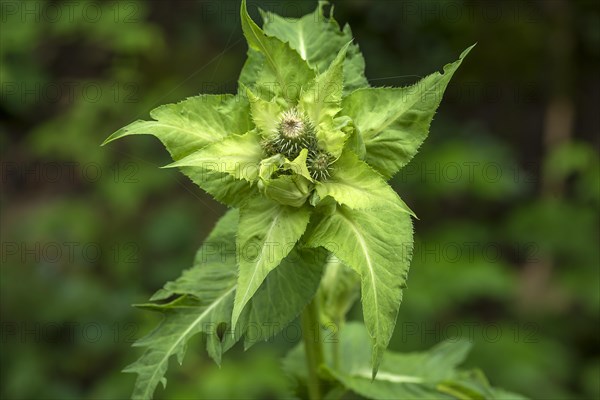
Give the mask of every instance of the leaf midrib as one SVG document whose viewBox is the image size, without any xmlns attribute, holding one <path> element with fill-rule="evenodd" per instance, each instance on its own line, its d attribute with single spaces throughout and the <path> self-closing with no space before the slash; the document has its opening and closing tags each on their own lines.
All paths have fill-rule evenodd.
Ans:
<svg viewBox="0 0 600 400">
<path fill-rule="evenodd" d="M 267 232 L 265 236 L 263 241 L 263 245 L 261 248 L 261 252 L 254 266 L 252 275 L 249 281 L 249 283 L 253 282 L 256 275 L 258 269 L 258 265 L 261 263 L 264 253 L 265 246 L 264 245 L 269 237 L 270 237 L 276 223 L 280 217 L 284 210 L 281 207 L 277 214 L 273 219 L 272 223 Z M 240 304 L 244 304 L 250 290 L 251 285 L 248 284 L 246 290 Z"/>
<path fill-rule="evenodd" d="M 166 354 L 156 366 L 152 375 L 150 378 L 149 382 L 153 382 L 155 378 L 160 366 L 164 364 L 170 357 L 173 353 L 174 350 L 178 345 L 191 331 L 208 313 L 214 309 L 216 305 L 226 298 L 231 292 L 235 290 L 237 285 L 234 285 L 233 287 L 224 293 L 216 300 L 204 311 L 197 317 L 194 321 L 179 337 L 175 343 L 171 346 Z M 148 384 L 144 393 L 144 398 L 151 398 L 150 394 L 151 388 Z"/>
<path fill-rule="evenodd" d="M 224 135 L 214 133 L 210 133 L 207 135 L 203 135 L 198 131 L 194 131 L 182 128 L 182 127 L 165 123 L 164 122 L 154 121 L 154 124 L 160 126 L 182 131 L 193 135 L 201 138 L 205 138 L 209 135 L 212 137 L 217 136 L 217 138 L 222 138 L 223 136 Z"/>
<path fill-rule="evenodd" d="M 307 51 L 303 35 L 303 23 L 299 21 L 298 27 L 299 47 L 299 53 L 302 59 L 308 62 L 307 57 Z"/>
<path fill-rule="evenodd" d="M 379 371 L 375 380 L 378 381 L 383 381 L 395 383 L 423 383 L 426 381 L 422 377 L 411 375 L 403 375 L 395 374 L 383 371 Z M 352 376 L 369 379 L 370 382 L 372 379 L 372 371 L 368 370 L 361 370 L 352 375 Z"/>
<path fill-rule="evenodd" d="M 340 215 L 345 219 L 352 229 L 357 237 L 360 245 L 363 250 L 368 267 L 369 274 L 371 277 L 371 285 L 373 289 L 374 297 L 373 295 L 374 301 L 375 315 L 379 315 L 378 304 L 378 294 L 377 287 L 375 283 L 375 277 L 371 260 L 367 245 L 363 236 L 357 228 L 353 222 L 345 213 L 340 210 Z"/>
<path fill-rule="evenodd" d="M 201 163 L 212 161 L 221 161 L 221 164 L 229 165 L 227 163 L 232 162 L 236 164 L 240 164 L 244 162 L 249 163 L 255 163 L 256 159 L 256 155 L 252 151 L 248 151 L 248 147 L 239 148 L 239 146 L 228 146 L 235 149 L 235 152 L 216 155 L 212 148 L 205 147 L 174 163 L 173 164 L 177 166 L 201 166 Z M 216 145 L 224 143 L 219 141 Z M 241 146 L 247 146 L 244 142 Z M 245 139 L 242 135 L 240 138 Z M 207 168 L 211 168 L 210 164 Z"/>
</svg>

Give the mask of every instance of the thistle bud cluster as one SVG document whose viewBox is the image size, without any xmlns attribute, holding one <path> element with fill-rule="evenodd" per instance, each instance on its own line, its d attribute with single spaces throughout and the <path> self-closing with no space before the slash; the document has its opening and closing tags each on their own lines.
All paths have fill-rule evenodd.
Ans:
<svg viewBox="0 0 600 400">
<path fill-rule="evenodd" d="M 316 133 L 316 129 L 313 123 L 306 115 L 295 108 L 293 108 L 281 113 L 277 122 L 275 135 L 261 143 L 268 157 L 277 154 L 281 154 L 290 160 L 294 160 L 304 148 L 308 150 L 307 167 L 313 179 L 323 181 L 329 178 L 333 161 L 333 156 L 319 148 Z"/>
</svg>

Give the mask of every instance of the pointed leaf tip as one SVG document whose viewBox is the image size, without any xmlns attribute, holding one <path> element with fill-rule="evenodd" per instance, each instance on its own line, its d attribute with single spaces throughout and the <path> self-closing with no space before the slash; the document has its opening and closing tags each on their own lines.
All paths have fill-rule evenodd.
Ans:
<svg viewBox="0 0 600 400">
<path fill-rule="evenodd" d="M 477 44 L 477 42 L 467 48 L 460 54 L 459 58 L 462 59 L 466 57 L 470 52 Z"/>
<path fill-rule="evenodd" d="M 351 118 L 356 129 L 361 133 L 366 152 L 364 159 L 368 164 L 387 179 L 391 178 L 417 154 L 419 148 L 428 135 L 431 122 L 440 103 L 445 90 L 453 75 L 459 67 L 466 56 L 475 45 L 472 45 L 463 51 L 459 59 L 444 66 L 442 70 L 427 76 L 412 86 L 403 88 L 376 88 L 360 89 L 353 92 L 343 100 L 343 111 L 345 115 Z"/>
</svg>

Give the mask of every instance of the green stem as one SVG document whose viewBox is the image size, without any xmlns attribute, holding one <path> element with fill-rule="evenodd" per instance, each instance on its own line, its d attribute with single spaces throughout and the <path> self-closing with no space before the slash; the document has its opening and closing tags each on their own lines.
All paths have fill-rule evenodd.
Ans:
<svg viewBox="0 0 600 400">
<path fill-rule="evenodd" d="M 332 327 L 334 331 L 331 337 L 332 353 L 333 363 L 333 367 L 335 370 L 339 370 L 339 360 L 340 356 L 339 351 L 339 331 L 341 327 L 341 321 L 343 317 L 335 318 L 334 326 Z"/>
<path fill-rule="evenodd" d="M 314 298 L 306 307 L 302 314 L 301 323 L 308 370 L 308 392 L 310 400 L 319 400 L 322 398 L 321 393 L 321 382 L 318 376 L 318 368 L 323 362 L 323 353 L 319 319 L 318 306 Z"/>
</svg>

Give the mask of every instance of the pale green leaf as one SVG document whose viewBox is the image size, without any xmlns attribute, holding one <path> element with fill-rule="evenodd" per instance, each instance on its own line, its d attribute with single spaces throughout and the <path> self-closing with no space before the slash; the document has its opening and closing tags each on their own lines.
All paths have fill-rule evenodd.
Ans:
<svg viewBox="0 0 600 400">
<path fill-rule="evenodd" d="M 314 182 L 312 178 L 306 164 L 308 155 L 308 149 L 302 149 L 297 157 L 293 161 L 285 160 L 283 164 L 283 168 L 289 170 L 295 174 L 300 175 L 310 182 Z"/>
<path fill-rule="evenodd" d="M 367 164 L 362 161 L 351 151 L 346 151 L 342 155 L 333 165 L 333 171 L 331 176 L 326 182 L 317 182 L 316 189 L 321 199 L 330 196 L 339 203 L 354 209 L 369 209 L 399 206 L 406 212 L 414 216 L 414 214 L 406 204 L 401 200 L 397 194 L 380 175 L 373 171 Z"/>
<path fill-rule="evenodd" d="M 474 400 L 495 399 L 494 391 L 483 375 L 477 371 L 463 371 L 457 368 L 465 359 L 471 347 L 470 343 L 463 339 L 454 339 L 443 342 L 424 352 L 404 353 L 386 352 L 377 376 L 373 381 L 368 364 L 363 361 L 368 357 L 358 358 L 365 355 L 347 351 L 340 351 L 341 357 L 338 368 L 328 368 L 328 372 L 347 388 L 360 395 L 370 399 L 395 398 L 428 399 L 453 399 Z M 359 343 L 369 339 L 363 327 L 357 324 L 351 324 L 342 334 L 340 346 L 344 349 L 355 349 Z"/>
<path fill-rule="evenodd" d="M 223 95 L 202 95 L 186 99 L 180 103 L 163 105 L 153 110 L 150 114 L 154 121 L 136 121 L 112 134 L 104 144 L 128 135 L 148 134 L 157 137 L 164 145 L 175 162 L 203 148 L 212 143 L 220 141 L 230 135 L 239 135 L 248 132 L 251 128 L 250 111 L 248 101 L 243 96 Z M 249 196 L 256 194 L 256 188 L 250 186 L 247 182 L 239 181 L 228 174 L 216 171 L 182 167 L 182 172 L 203 189 L 213 196 L 219 201 L 232 206 L 240 206 Z"/>
<path fill-rule="evenodd" d="M 182 276 L 175 281 L 168 283 L 151 298 L 154 302 L 180 296 L 165 304 L 149 303 L 140 307 L 164 313 L 164 320 L 151 334 L 137 342 L 136 346 L 148 347 L 143 356 L 125 370 L 139 374 L 132 397 L 142 399 L 150 398 L 159 382 L 167 383 L 164 377 L 171 356 L 176 355 L 180 364 L 182 362 L 188 339 L 201 332 L 209 355 L 219 364 L 221 355 L 244 335 L 246 348 L 260 340 L 265 340 L 279 332 L 295 318 L 314 295 L 318 287 L 325 258 L 323 254 L 309 249 L 294 249 L 266 279 L 243 311 L 238 328 L 233 335 L 226 333 L 231 331 L 231 319 L 237 280 L 237 268 L 235 244 L 239 214 L 237 210 L 231 210 L 222 218 L 196 255 L 194 267 L 183 272 Z M 272 302 L 273 298 L 285 298 L 285 301 Z"/>
<path fill-rule="evenodd" d="M 307 246 L 316 247 L 320 246 L 324 247 L 359 274 L 361 279 L 361 296 L 365 323 L 372 339 L 373 352 L 372 357 L 373 374 L 375 373 L 393 332 L 402 296 L 402 290 L 406 285 L 406 280 L 412 255 L 413 237 L 411 218 L 399 206 L 367 211 L 353 210 L 345 206 L 338 206 L 324 209 L 321 218 L 315 220 L 307 233 Z"/>
<path fill-rule="evenodd" d="M 446 65 L 443 73 L 437 72 L 424 78 L 413 86 L 401 88 L 370 88 L 357 90 L 343 100 L 343 114 L 352 118 L 355 126 L 359 131 L 366 147 L 366 154 L 365 161 L 388 179 L 412 159 L 427 136 L 431 122 L 440 103 L 445 90 L 452 76 L 473 46 L 471 46 L 461 54 L 460 58 L 456 62 Z"/>
<path fill-rule="evenodd" d="M 235 326 L 245 306 L 251 299 L 269 273 L 278 266 L 282 259 L 287 256 L 304 232 L 309 220 L 310 212 L 306 207 L 298 208 L 282 205 L 262 197 L 257 197 L 248 201 L 241 209 L 237 240 L 237 248 L 239 269 L 238 284 L 232 318 L 232 324 Z"/>
<path fill-rule="evenodd" d="M 366 148 L 361 134 L 357 130 L 353 130 L 349 136 L 346 142 L 346 147 L 355 154 L 357 155 L 360 160 L 364 160 L 366 156 Z"/>
<path fill-rule="evenodd" d="M 258 177 L 259 163 L 264 155 L 259 136 L 255 131 L 251 131 L 243 135 L 231 135 L 220 141 L 207 146 L 167 166 L 168 167 L 188 167 L 197 168 L 203 171 L 207 170 L 230 174 L 237 179 L 243 179 L 252 183 Z"/>
<path fill-rule="evenodd" d="M 458 384 L 455 388 L 455 393 L 451 394 L 438 387 L 445 384 L 455 385 L 462 377 L 462 372 L 455 368 L 463 362 L 471 346 L 469 342 L 465 340 L 448 341 L 440 344 L 425 352 L 401 354 L 387 351 L 383 360 L 377 377 L 373 380 L 369 366 L 364 360 L 368 359 L 368 348 L 364 347 L 365 351 L 360 352 L 343 350 L 355 349 L 369 339 L 364 327 L 356 323 L 349 324 L 341 334 L 340 351 L 341 358 L 338 369 L 329 368 L 328 372 L 345 386 L 354 392 L 369 399 L 396 398 L 424 399 L 485 399 L 490 393 L 490 389 L 483 387 L 483 391 L 478 393 L 462 389 Z"/>
<path fill-rule="evenodd" d="M 357 44 L 353 43 L 348 49 L 346 61 L 344 65 L 344 96 L 345 96 L 360 88 L 365 88 L 370 86 L 365 74 L 365 60 Z M 346 24 L 343 29 L 343 36 L 347 39 L 353 39 L 354 37 L 350 25 Z"/>
<path fill-rule="evenodd" d="M 207 329 L 215 329 L 216 324 L 229 321 L 235 290 L 235 270 L 225 268 L 221 269 L 216 268 L 222 261 L 213 256 L 203 261 L 199 274 L 194 279 L 199 294 L 197 298 L 182 297 L 162 307 L 147 305 L 147 309 L 154 307 L 164 313 L 164 320 L 152 333 L 136 342 L 136 346 L 149 347 L 139 360 L 127 367 L 126 372 L 133 372 L 138 374 L 132 398 L 137 399 L 150 399 L 159 382 L 167 383 L 164 377 L 171 356 L 176 355 L 180 364 L 182 362 L 188 340 L 194 335 L 203 332 L 208 334 L 207 350 L 215 347 L 210 341 L 215 335 Z M 226 238 L 235 227 L 237 214 L 231 211 L 218 223 L 206 242 L 218 246 L 227 244 Z M 165 299 L 173 292 L 168 287 L 155 295 L 152 299 Z M 196 260 L 207 255 L 207 244 L 200 251 Z M 185 274 L 181 284 L 188 286 L 192 284 Z M 219 360 L 220 354 L 213 351 L 212 355 Z"/>
<path fill-rule="evenodd" d="M 106 144 L 120 138 L 130 135 L 146 134 L 155 136 L 164 144 L 174 160 L 178 160 L 202 148 L 231 134 L 244 134 L 251 128 L 249 108 L 247 101 L 240 96 L 226 95 L 201 95 L 192 97 L 178 103 L 164 105 L 152 110 L 150 114 L 154 121 L 136 121 L 112 134 L 103 144 Z"/>
<path fill-rule="evenodd" d="M 259 186 L 266 197 L 281 204 L 296 207 L 300 207 L 304 205 L 314 186 L 313 181 L 306 165 L 306 161 L 308 153 L 308 149 L 303 149 L 295 160 L 290 161 L 280 154 L 271 157 L 262 161 L 259 170 L 259 175 L 261 179 Z M 292 175 L 281 175 L 272 179 L 272 174 L 279 170 L 292 172 Z"/>
<path fill-rule="evenodd" d="M 326 258 L 326 252 L 307 248 L 300 249 L 297 245 L 276 269 L 270 272 L 265 281 L 259 288 L 245 308 L 238 322 L 238 330 L 245 333 L 244 342 L 245 350 L 257 342 L 266 340 L 286 327 L 292 320 L 296 318 L 315 294 L 319 285 Z"/>
<path fill-rule="evenodd" d="M 342 154 L 347 136 L 339 129 L 335 127 L 335 121 L 326 121 L 319 125 L 316 135 L 318 143 L 318 147 L 331 155 L 335 159 L 339 158 Z"/>
<path fill-rule="evenodd" d="M 239 86 L 238 87 L 238 94 L 245 94 L 245 87 L 255 87 L 260 78 L 266 61 L 264 55 L 251 47 L 249 47 L 247 53 L 247 58 L 243 66 L 238 79 Z"/>
<path fill-rule="evenodd" d="M 242 0 L 241 9 L 241 15 L 242 29 L 247 40 L 249 47 L 263 55 L 259 60 L 264 61 L 262 69 L 258 70 L 255 85 L 243 81 L 249 87 L 254 87 L 260 97 L 266 97 L 268 101 L 274 96 L 283 98 L 291 104 L 296 102 L 302 85 L 314 78 L 315 74 L 304 60 L 287 44 L 275 37 L 267 36 L 248 15 L 246 4 L 246 0 Z"/>
<path fill-rule="evenodd" d="M 276 37 L 285 42 L 289 43 L 312 68 L 319 72 L 326 71 L 342 47 L 352 41 L 353 37 L 350 27 L 346 25 L 342 31 L 332 15 L 333 9 L 329 15 L 325 15 L 324 7 L 329 3 L 321 1 L 315 11 L 300 18 L 285 18 L 269 12 L 262 12 L 264 23 L 263 30 L 269 35 Z M 368 83 L 364 75 L 365 64 L 364 59 L 357 45 L 352 43 L 345 54 L 344 67 L 344 95 L 358 88 L 368 87 Z"/>
</svg>

